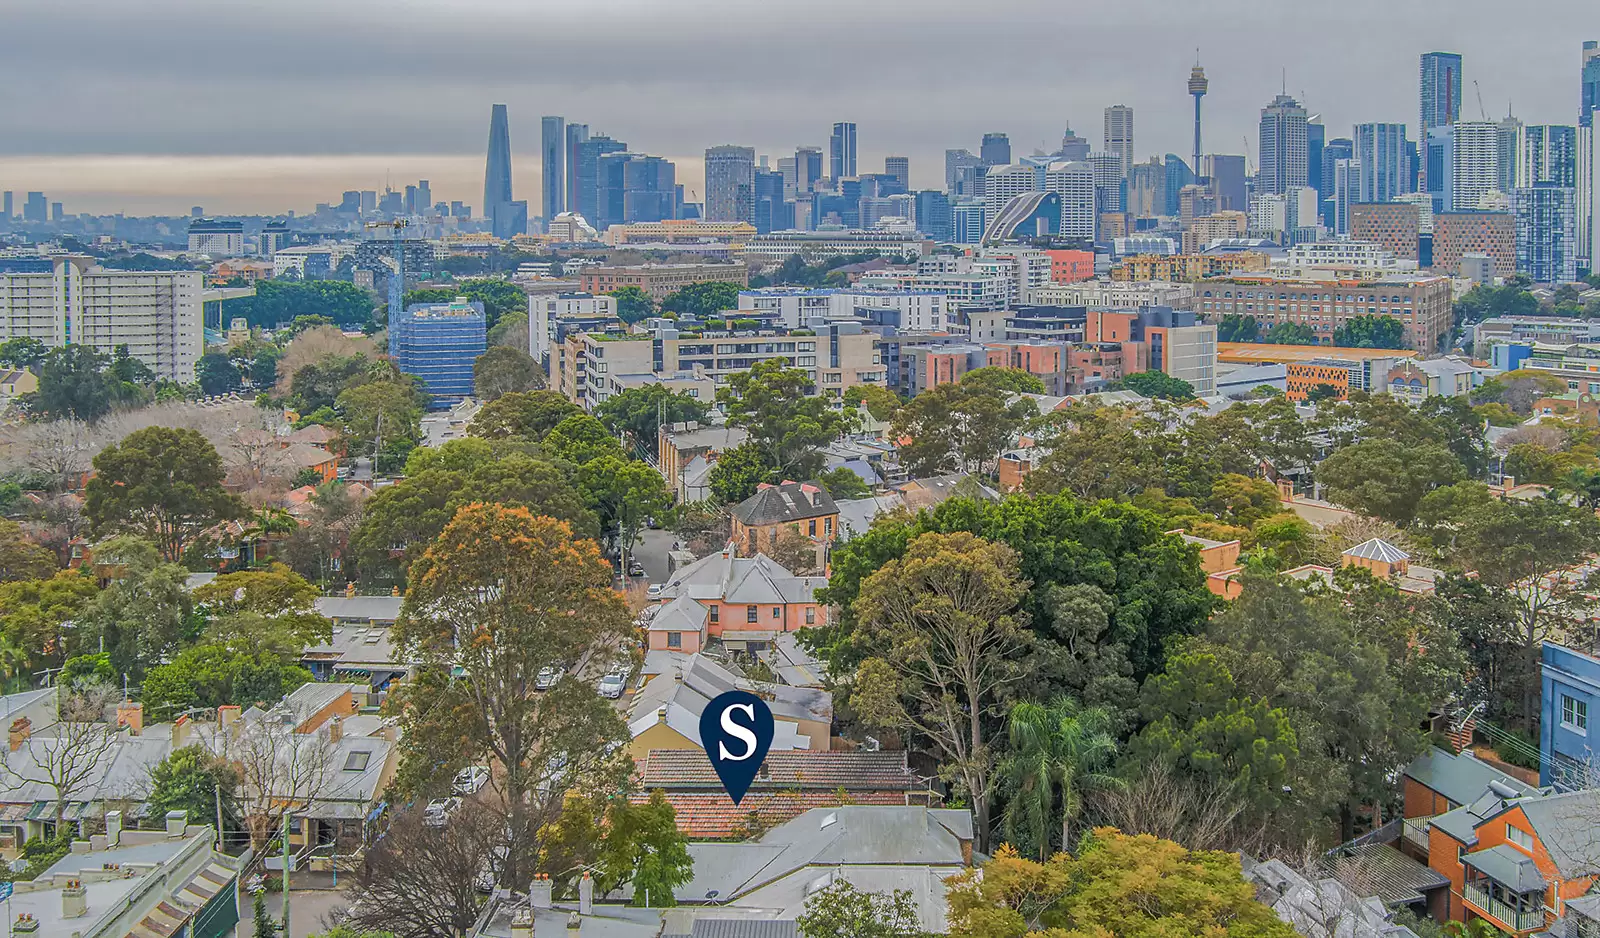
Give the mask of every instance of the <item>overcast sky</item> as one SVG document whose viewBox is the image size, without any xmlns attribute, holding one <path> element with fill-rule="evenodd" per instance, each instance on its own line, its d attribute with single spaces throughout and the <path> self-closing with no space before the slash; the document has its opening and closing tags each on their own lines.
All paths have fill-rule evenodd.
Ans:
<svg viewBox="0 0 1600 938">
<path fill-rule="evenodd" d="M 197 203 L 214 212 L 306 211 L 346 190 L 431 178 L 434 198 L 479 204 L 490 104 L 510 105 L 515 193 L 539 213 L 538 117 L 556 113 L 678 163 L 679 180 L 698 192 L 704 147 L 736 142 L 777 158 L 804 144 L 825 146 L 833 120 L 859 123 L 859 171 L 880 171 L 886 154 L 908 155 L 916 187 L 943 186 L 943 150 L 977 145 L 983 131 L 1007 131 L 1018 154 L 1056 145 L 1066 124 L 1101 148 L 1103 108 L 1118 102 L 1135 108 L 1137 156 L 1190 151 L 1191 101 L 1184 88 L 1197 46 L 1212 85 L 1204 103 L 1207 152 L 1252 151 L 1259 111 L 1281 82 L 1339 137 L 1357 120 L 1404 121 L 1415 137 L 1419 53 L 1444 49 L 1465 55 L 1464 117 L 1476 117 L 1475 79 L 1491 118 L 1512 110 L 1529 124 L 1575 122 L 1580 41 L 1600 37 L 1600 3 L 1590 0 L 1344 0 L 1312 3 L 1307 0 L 813 0 L 801 3 L 701 0 L 281 0 L 269 3 L 204 0 L 0 0 L 0 189 L 44 190 L 71 211 L 180 212 Z"/>
</svg>

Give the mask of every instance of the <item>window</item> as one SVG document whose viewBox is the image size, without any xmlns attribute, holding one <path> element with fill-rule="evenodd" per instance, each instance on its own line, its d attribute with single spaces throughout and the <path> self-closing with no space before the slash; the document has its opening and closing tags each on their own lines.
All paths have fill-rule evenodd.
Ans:
<svg viewBox="0 0 1600 938">
<path fill-rule="evenodd" d="M 1506 827 L 1506 838 L 1507 842 L 1519 848 L 1525 852 L 1532 853 L 1533 843 L 1532 835 L 1515 827 L 1508 823 Z"/>
<path fill-rule="evenodd" d="M 757 606 L 752 605 L 747 607 L 747 623 L 758 623 L 759 610 Z"/>
<path fill-rule="evenodd" d="M 815 607 L 807 607 L 805 614 L 805 620 L 807 625 L 815 624 Z"/>
<path fill-rule="evenodd" d="M 668 632 L 666 644 L 668 648 L 682 648 L 682 632 Z"/>
<path fill-rule="evenodd" d="M 1587 702 L 1562 694 L 1561 699 L 1561 705 L 1562 709 L 1561 720 L 1564 727 L 1581 731 L 1586 731 L 1587 723 Z"/>
<path fill-rule="evenodd" d="M 718 623 L 720 607 L 717 605 L 711 605 L 709 611 L 709 621 L 712 623 Z"/>
<path fill-rule="evenodd" d="M 830 517 L 824 519 L 824 526 L 825 536 L 831 536 L 833 532 L 833 519 Z"/>
<path fill-rule="evenodd" d="M 781 618 L 782 612 L 782 608 L 779 606 L 774 606 L 772 609 L 772 618 L 777 619 Z"/>
<path fill-rule="evenodd" d="M 809 520 L 808 531 L 809 536 L 814 537 L 817 535 L 817 523 L 815 519 Z"/>
<path fill-rule="evenodd" d="M 347 756 L 347 760 L 344 766 L 344 771 L 353 772 L 361 772 L 366 770 L 371 755 L 371 751 L 353 751 Z"/>
</svg>

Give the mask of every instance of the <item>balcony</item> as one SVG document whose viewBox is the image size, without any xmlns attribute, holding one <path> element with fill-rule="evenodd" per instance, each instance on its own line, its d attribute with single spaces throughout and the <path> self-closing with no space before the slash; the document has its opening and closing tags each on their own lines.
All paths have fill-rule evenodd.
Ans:
<svg viewBox="0 0 1600 938">
<path fill-rule="evenodd" d="M 1429 849 L 1429 836 L 1428 829 L 1432 816 L 1426 817 L 1410 818 L 1404 819 L 1403 830 L 1403 837 L 1405 841 L 1425 852 Z"/>
<path fill-rule="evenodd" d="M 1527 932 L 1543 929 L 1545 925 L 1545 916 L 1541 906 L 1523 912 L 1510 905 L 1492 897 L 1486 891 L 1474 884 L 1468 883 L 1463 887 L 1463 897 L 1475 910 L 1496 921 L 1506 929 L 1515 932 Z M 1535 898 L 1534 903 L 1538 906 L 1539 899 Z"/>
</svg>

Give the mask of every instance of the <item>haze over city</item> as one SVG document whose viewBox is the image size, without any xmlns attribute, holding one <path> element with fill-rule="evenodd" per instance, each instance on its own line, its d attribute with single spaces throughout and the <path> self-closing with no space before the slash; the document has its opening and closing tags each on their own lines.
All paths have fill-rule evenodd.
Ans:
<svg viewBox="0 0 1600 938">
<path fill-rule="evenodd" d="M 798 6 L 593 0 L 583 3 L 280 2 L 270 10 L 172 0 L 127 5 L 85 0 L 72 3 L 6 4 L 0 79 L 11 90 L 0 147 L 0 187 L 48 191 L 72 212 L 182 213 L 195 203 L 214 213 L 305 211 L 342 191 L 425 177 L 442 197 L 471 199 L 480 188 L 489 104 L 509 104 L 515 190 L 538 215 L 538 117 L 560 113 L 678 164 L 679 179 L 698 189 L 704 148 L 730 142 L 775 155 L 826 142 L 832 121 L 857 121 L 863 166 L 892 153 L 909 156 L 913 188 L 940 184 L 946 147 L 975 147 L 984 131 L 1007 131 L 1018 153 L 1054 149 L 1066 125 L 1099 144 L 1101 109 L 1120 102 L 1136 111 L 1135 157 L 1189 152 L 1189 100 L 1183 85 L 1197 48 L 1212 83 L 1205 103 L 1207 152 L 1254 154 L 1258 111 L 1283 86 L 1339 136 L 1355 121 L 1416 122 L 1417 54 L 1435 48 L 1462 52 L 1491 119 L 1512 110 L 1526 123 L 1571 122 L 1574 110 L 1572 37 L 1600 31 L 1600 10 L 1581 0 L 1543 0 L 1509 32 L 1505 3 L 1465 0 L 1447 6 L 1362 0 L 1336 5 L 1278 4 L 1240 0 L 1187 4 L 1158 0 L 1113 4 L 1003 0 L 978 7 L 954 2 L 856 4 L 833 0 Z M 1479 117 L 1474 87 L 1463 93 L 1462 116 Z"/>
</svg>

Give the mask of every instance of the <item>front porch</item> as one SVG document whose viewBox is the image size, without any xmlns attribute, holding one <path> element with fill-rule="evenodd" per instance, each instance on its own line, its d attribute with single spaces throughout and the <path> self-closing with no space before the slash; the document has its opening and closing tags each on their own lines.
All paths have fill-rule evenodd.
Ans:
<svg viewBox="0 0 1600 938">
<path fill-rule="evenodd" d="M 1467 854 L 1462 859 L 1465 874 L 1463 896 L 1469 910 L 1509 933 L 1525 934 L 1544 929 L 1546 924 L 1545 900 L 1547 884 L 1530 857 L 1503 843 L 1488 849 Z"/>
</svg>

